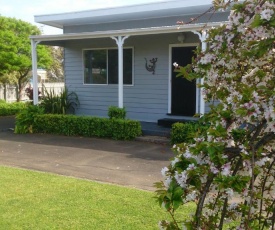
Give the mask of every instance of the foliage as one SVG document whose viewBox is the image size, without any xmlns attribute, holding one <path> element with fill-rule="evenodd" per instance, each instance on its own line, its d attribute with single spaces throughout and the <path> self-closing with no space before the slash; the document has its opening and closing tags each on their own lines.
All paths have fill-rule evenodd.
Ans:
<svg viewBox="0 0 275 230">
<path fill-rule="evenodd" d="M 53 57 L 53 61 L 51 66 L 50 67 L 47 71 L 47 82 L 64 82 L 64 70 L 63 65 L 64 57 L 63 53 L 64 51 L 63 47 L 58 47 L 52 46 L 54 47 L 50 47 L 51 56 Z"/>
<path fill-rule="evenodd" d="M 154 200 L 152 200 L 153 193 L 152 192 L 135 189 L 109 184 L 79 179 L 46 173 L 1 166 L 0 171 L 1 178 L 0 195 L 1 202 L 0 207 L 1 211 L 0 216 L 0 229 L 94 229 L 96 230 L 103 229 L 122 230 L 120 229 L 135 230 L 153 230 L 157 229 L 157 222 L 158 218 L 167 218 L 167 214 L 156 206 Z M 191 205 L 180 212 L 181 215 L 188 215 L 189 210 L 195 207 Z"/>
<path fill-rule="evenodd" d="M 108 115 L 111 120 L 112 118 L 119 119 L 125 119 L 126 115 L 126 109 L 124 108 L 120 108 L 116 106 L 110 106 L 108 109 Z"/>
<path fill-rule="evenodd" d="M 31 42 L 29 38 L 30 35 L 38 35 L 41 33 L 37 27 L 27 22 L 13 18 L 1 16 L 0 17 L 0 79 L 4 83 L 16 83 L 18 90 L 18 100 L 20 100 L 22 95 L 24 86 L 27 84 L 30 78 L 30 73 L 32 64 L 31 55 Z M 51 65 L 52 61 L 48 47 L 37 45 L 38 61 L 38 67 L 47 69 Z"/>
<path fill-rule="evenodd" d="M 28 96 L 29 100 L 33 100 L 33 88 L 30 86 L 26 88 L 25 91 L 26 95 Z M 41 94 L 41 93 L 38 89 L 38 96 L 42 95 Z"/>
<path fill-rule="evenodd" d="M 41 110 L 37 107 L 33 107 L 27 111 L 24 111 L 16 117 L 16 133 L 29 133 L 35 132 L 57 134 L 71 136 L 99 137 L 110 138 L 118 140 L 130 140 L 136 137 L 141 135 L 141 127 L 140 122 L 132 120 L 120 119 L 113 119 L 93 117 L 83 116 L 68 115 L 52 114 L 42 114 Z"/>
<path fill-rule="evenodd" d="M 3 100 L 0 100 L 0 116 L 8 116 L 15 115 L 25 108 L 26 108 L 27 105 L 25 103 L 21 102 L 7 103 Z"/>
<path fill-rule="evenodd" d="M 194 142 L 194 139 L 197 134 L 198 136 L 198 133 L 206 132 L 208 126 L 204 124 L 201 122 L 191 122 L 181 123 L 179 122 L 172 125 L 171 134 L 171 143 L 173 144 L 177 144 L 185 142 L 185 143 L 189 143 Z"/>
<path fill-rule="evenodd" d="M 43 114 L 43 112 L 44 112 L 42 108 L 36 105 L 29 105 L 29 106 L 22 110 L 16 115 L 15 132 L 16 133 L 32 133 L 34 132 L 33 128 L 33 124 L 35 121 L 35 117 L 39 114 Z"/>
<path fill-rule="evenodd" d="M 43 90 L 45 94 L 41 99 L 41 104 L 40 104 L 44 109 L 45 113 L 58 114 L 64 114 L 75 113 L 76 108 L 79 106 L 79 102 L 77 94 L 74 92 L 69 92 L 67 88 L 66 87 L 62 90 L 60 94 L 56 94 L 53 89 L 48 90 L 44 87 L 43 86 Z"/>
<path fill-rule="evenodd" d="M 275 229 L 275 201 L 274 197 L 275 185 L 275 74 L 275 0 L 246 0 L 233 5 L 229 18 L 229 23 L 209 31 L 207 41 L 209 45 L 206 51 L 198 49 L 197 56 L 192 65 L 186 68 L 178 68 L 179 75 L 186 75 L 190 69 L 194 70 L 194 74 L 189 74 L 189 79 L 202 77 L 204 81 L 202 85 L 206 101 L 218 100 L 221 102 L 217 106 L 213 106 L 210 113 L 204 116 L 204 120 L 210 125 L 205 136 L 203 132 L 196 136 L 193 143 L 184 143 L 174 147 L 176 155 L 168 167 L 163 168 L 164 181 L 157 183 L 157 191 L 159 203 L 172 215 L 172 222 L 161 222 L 164 229 L 196 229 L 224 229 L 226 221 L 231 223 L 230 229 Z M 190 202 L 196 202 L 196 211 L 191 214 L 192 218 L 179 221 L 174 216 L 179 207 Z M 215 0 L 215 7 L 225 8 L 229 1 Z M 236 195 L 240 199 L 233 199 Z"/>
</svg>

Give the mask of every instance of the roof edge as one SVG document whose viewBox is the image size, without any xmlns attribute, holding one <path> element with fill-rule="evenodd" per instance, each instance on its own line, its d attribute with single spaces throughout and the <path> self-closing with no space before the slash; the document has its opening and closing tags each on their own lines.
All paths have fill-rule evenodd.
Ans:
<svg viewBox="0 0 275 230">
<path fill-rule="evenodd" d="M 38 42 L 49 41 L 58 41 L 71 40 L 86 39 L 101 38 L 105 38 L 115 36 L 134 36 L 145 35 L 160 34 L 169 33 L 184 32 L 197 31 L 205 29 L 209 29 L 215 27 L 217 27 L 223 24 L 227 24 L 229 22 L 226 21 L 222 22 L 203 23 L 195 24 L 188 24 L 180 26 L 179 25 L 171 26 L 159 27 L 143 28 L 129 29 L 121 30 L 99 31 L 94 32 L 74 33 L 65 34 L 51 35 L 33 35 L 28 38 Z"/>
</svg>

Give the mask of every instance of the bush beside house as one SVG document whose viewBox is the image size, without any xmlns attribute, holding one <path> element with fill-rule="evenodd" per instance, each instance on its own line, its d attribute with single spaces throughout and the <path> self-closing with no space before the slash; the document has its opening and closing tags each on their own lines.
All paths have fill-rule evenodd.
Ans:
<svg viewBox="0 0 275 230">
<path fill-rule="evenodd" d="M 199 122 L 188 122 L 184 123 L 176 123 L 172 125 L 171 134 L 171 144 L 188 143 L 190 143 L 194 141 L 194 138 L 196 134 L 198 131 L 203 133 L 207 131 L 208 125 L 202 124 Z"/>
<path fill-rule="evenodd" d="M 130 140 L 136 137 L 141 135 L 141 126 L 139 121 L 130 120 L 126 119 L 114 119 L 85 116 L 66 115 L 58 114 L 42 114 L 38 106 L 31 106 L 21 113 L 16 116 L 16 124 L 15 133 L 47 133 L 64 135 L 71 136 L 99 137 L 111 138 L 118 140 Z"/>
<path fill-rule="evenodd" d="M 1 100 L 0 103 L 0 116 L 10 116 L 14 115 L 18 113 L 22 110 L 28 106 L 25 103 L 21 102 L 7 103 L 3 100 Z"/>
</svg>

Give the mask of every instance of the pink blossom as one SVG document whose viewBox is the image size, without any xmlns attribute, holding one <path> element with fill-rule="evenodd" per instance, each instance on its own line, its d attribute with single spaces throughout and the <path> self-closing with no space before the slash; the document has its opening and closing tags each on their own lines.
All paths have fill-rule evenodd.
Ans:
<svg viewBox="0 0 275 230">
<path fill-rule="evenodd" d="M 275 12 L 271 9 L 266 9 L 262 11 L 260 15 L 261 15 L 261 19 L 264 19 L 269 21 L 274 13 Z"/>
<path fill-rule="evenodd" d="M 231 163 L 229 162 L 227 163 L 226 164 L 222 166 L 222 169 L 221 174 L 225 176 L 229 176 L 231 173 Z"/>
</svg>

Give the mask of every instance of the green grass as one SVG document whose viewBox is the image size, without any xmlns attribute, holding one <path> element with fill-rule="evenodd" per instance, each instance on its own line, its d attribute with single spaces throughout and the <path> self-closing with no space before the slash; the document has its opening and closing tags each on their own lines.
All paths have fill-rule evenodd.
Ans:
<svg viewBox="0 0 275 230">
<path fill-rule="evenodd" d="M 168 214 L 162 209 L 158 205 L 154 197 L 155 193 L 112 185 L 50 174 L 7 167 L 0 166 L 0 229 L 52 229 L 99 229 L 101 230 L 110 229 L 114 230 L 119 229 L 133 230 L 144 229 L 158 229 L 158 221 L 164 219 L 169 219 Z M 189 216 L 189 210 L 194 207 L 187 206 L 181 214 L 187 217 Z"/>
</svg>

